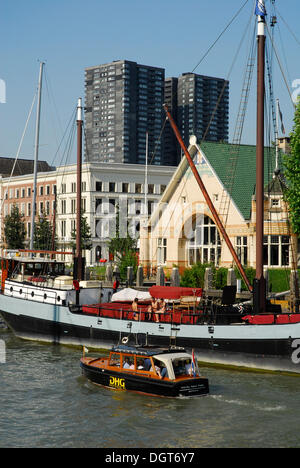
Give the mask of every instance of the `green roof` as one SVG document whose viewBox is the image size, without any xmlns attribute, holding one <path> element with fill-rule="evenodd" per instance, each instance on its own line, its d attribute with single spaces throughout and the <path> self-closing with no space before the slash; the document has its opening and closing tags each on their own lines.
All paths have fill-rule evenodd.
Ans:
<svg viewBox="0 0 300 468">
<path fill-rule="evenodd" d="M 203 142 L 200 147 L 206 158 L 229 193 L 245 219 L 250 219 L 251 213 L 251 203 L 252 197 L 255 192 L 256 178 L 256 147 L 252 145 L 233 145 L 226 143 L 221 143 Z M 275 166 L 275 148 L 265 147 L 264 158 L 265 156 L 265 168 L 264 175 L 265 185 L 268 185 L 272 179 Z M 281 159 L 279 156 L 279 164 L 281 164 Z"/>
</svg>

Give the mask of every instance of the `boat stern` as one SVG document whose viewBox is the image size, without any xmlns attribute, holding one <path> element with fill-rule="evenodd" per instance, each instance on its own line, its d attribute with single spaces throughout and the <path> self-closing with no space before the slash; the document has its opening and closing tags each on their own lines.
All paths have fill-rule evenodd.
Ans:
<svg viewBox="0 0 300 468">
<path fill-rule="evenodd" d="M 178 395 L 181 396 L 188 396 L 186 397 L 195 396 L 205 395 L 209 394 L 209 382 L 207 378 L 203 377 L 195 377 L 197 378 L 186 379 L 180 382 L 179 381 L 177 385 Z"/>
</svg>

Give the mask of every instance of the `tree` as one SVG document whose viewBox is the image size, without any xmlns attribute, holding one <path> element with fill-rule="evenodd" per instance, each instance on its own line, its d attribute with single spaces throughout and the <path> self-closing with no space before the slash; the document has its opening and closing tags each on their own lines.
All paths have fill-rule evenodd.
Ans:
<svg viewBox="0 0 300 468">
<path fill-rule="evenodd" d="M 289 206 L 290 218 L 294 234 L 300 235 L 300 101 L 299 99 L 295 110 L 294 123 L 294 127 L 290 137 L 291 154 L 284 154 L 284 167 L 285 165 L 284 173 L 288 186 L 284 196 Z"/>
<path fill-rule="evenodd" d="M 119 269 L 120 273 L 122 279 L 126 279 L 127 271 L 127 266 L 132 266 L 134 274 L 136 274 L 138 262 L 137 253 L 137 241 L 129 235 L 128 230 L 128 224 L 127 227 L 127 233 L 126 237 L 120 237 L 119 218 L 119 208 L 117 205 L 116 210 L 116 236 L 110 240 L 108 244 L 109 252 L 114 258 L 114 260 L 117 265 Z"/>
<path fill-rule="evenodd" d="M 5 216 L 4 221 L 4 234 L 6 243 L 8 249 L 23 249 L 24 247 L 26 233 L 25 228 L 24 219 L 17 206 L 13 204 L 10 215 Z"/>
<path fill-rule="evenodd" d="M 45 211 L 42 214 L 38 216 L 38 222 L 35 223 L 34 240 L 34 248 L 38 250 L 52 250 L 56 250 L 56 243 L 54 239 L 54 247 L 53 244 L 53 227 L 52 223 L 48 220 Z"/>
<path fill-rule="evenodd" d="M 89 250 L 92 248 L 92 244 L 90 226 L 89 226 L 85 217 L 81 215 L 81 249 L 84 250 Z M 71 236 L 72 240 L 73 240 L 70 244 L 73 250 L 76 249 L 76 228 L 72 231 Z"/>
</svg>

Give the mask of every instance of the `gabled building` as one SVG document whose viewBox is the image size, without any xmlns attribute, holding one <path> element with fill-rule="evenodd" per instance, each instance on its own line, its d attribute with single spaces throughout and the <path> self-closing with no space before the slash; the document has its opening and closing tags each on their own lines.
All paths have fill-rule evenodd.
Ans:
<svg viewBox="0 0 300 468">
<path fill-rule="evenodd" d="M 221 238 L 211 212 L 188 164 L 187 159 L 183 158 L 161 198 L 159 204 L 148 222 L 141 231 L 140 250 L 140 261 L 144 267 L 163 265 L 167 270 L 177 265 L 181 271 L 197 262 L 208 263 L 228 267 L 232 266 L 232 258 L 228 248 Z M 244 145 L 239 147 L 224 143 L 203 142 L 200 148 L 195 137 L 191 137 L 189 149 L 198 171 L 242 264 L 255 267 L 255 182 L 256 146 Z M 283 183 L 279 175 L 274 176 L 275 158 L 275 149 L 265 148 L 265 263 L 270 267 L 291 266 L 291 247 L 287 208 L 283 198 Z"/>
</svg>

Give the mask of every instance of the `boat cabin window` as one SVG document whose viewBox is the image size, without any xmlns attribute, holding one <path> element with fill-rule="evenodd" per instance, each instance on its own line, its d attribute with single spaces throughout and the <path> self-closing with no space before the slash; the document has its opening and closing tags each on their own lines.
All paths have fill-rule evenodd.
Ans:
<svg viewBox="0 0 300 468">
<path fill-rule="evenodd" d="M 110 356 L 109 361 L 109 365 L 111 366 L 115 366 L 119 367 L 120 365 L 120 353 L 111 353 Z"/>
<path fill-rule="evenodd" d="M 192 375 L 192 365 L 191 358 L 179 358 L 172 361 L 173 368 L 175 376 L 175 377 L 184 376 L 188 376 Z"/>
<path fill-rule="evenodd" d="M 149 357 L 137 357 L 137 368 L 138 370 L 142 370 L 149 371 L 151 367 L 151 361 Z"/>
<path fill-rule="evenodd" d="M 125 369 L 135 369 L 135 361 L 134 356 L 130 355 L 123 355 L 122 358 L 122 368 Z"/>
</svg>

